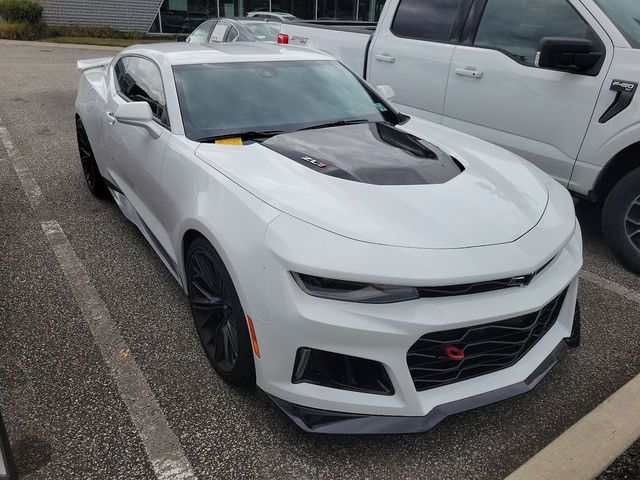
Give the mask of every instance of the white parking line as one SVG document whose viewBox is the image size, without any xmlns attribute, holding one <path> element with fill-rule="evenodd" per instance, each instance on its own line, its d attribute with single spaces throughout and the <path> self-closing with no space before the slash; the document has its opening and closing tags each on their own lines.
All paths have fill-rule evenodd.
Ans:
<svg viewBox="0 0 640 480">
<path fill-rule="evenodd" d="M 43 204 L 45 200 L 43 195 L 24 158 L 20 156 L 11 139 L 10 135 L 3 122 L 0 116 L 0 139 L 6 150 L 10 161 L 19 179 L 33 209 L 35 210 Z"/>
<path fill-rule="evenodd" d="M 595 478 L 640 437 L 640 374 L 632 380 L 562 434 L 508 477 L 506 480 L 587 480 Z"/>
<path fill-rule="evenodd" d="M 616 294 L 630 301 L 640 304 L 640 293 L 636 291 L 628 289 L 627 287 L 607 279 L 601 276 L 583 269 L 580 274 L 580 278 L 589 282 L 595 284 L 608 291 Z"/>
<path fill-rule="evenodd" d="M 109 311 L 93 285 L 84 267 L 57 221 L 51 220 L 40 223 L 67 280 L 104 361 L 109 367 L 113 378 L 137 430 L 155 474 L 157 480 L 194 480 L 196 477 L 177 437 L 171 429 L 161 408 L 138 365 L 126 345 L 111 317 Z M 7 152 L 10 161 L 35 212 L 46 212 L 45 198 L 26 162 L 18 152 L 4 123 L 0 117 L 0 140 Z"/>
<path fill-rule="evenodd" d="M 142 440 L 148 456 L 158 479 L 188 480 L 196 478 L 179 442 L 167 421 L 145 378 L 128 349 L 112 320 L 108 310 L 92 283 L 83 265 L 77 256 L 57 221 L 42 222 L 42 227 L 51 245 L 79 306 L 105 362 L 108 366 Z"/>
</svg>

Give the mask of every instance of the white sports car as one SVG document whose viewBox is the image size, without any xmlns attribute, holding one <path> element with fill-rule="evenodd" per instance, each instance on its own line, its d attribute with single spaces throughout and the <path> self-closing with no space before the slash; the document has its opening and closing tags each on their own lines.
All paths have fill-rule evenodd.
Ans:
<svg viewBox="0 0 640 480">
<path fill-rule="evenodd" d="M 426 431 L 448 415 L 530 390 L 556 362 L 561 352 L 580 341 L 576 301 L 582 257 L 581 234 L 569 192 L 548 176 L 505 150 L 453 130 L 397 112 L 380 94 L 330 56 L 294 47 L 249 43 L 212 45 L 166 44 L 130 47 L 113 58 L 79 61 L 81 77 L 76 105 L 76 122 L 82 167 L 90 190 L 97 195 L 112 195 L 126 217 L 136 224 L 190 298 L 196 329 L 214 369 L 231 384 L 257 384 L 283 412 L 305 430 L 326 433 L 385 433 Z"/>
</svg>

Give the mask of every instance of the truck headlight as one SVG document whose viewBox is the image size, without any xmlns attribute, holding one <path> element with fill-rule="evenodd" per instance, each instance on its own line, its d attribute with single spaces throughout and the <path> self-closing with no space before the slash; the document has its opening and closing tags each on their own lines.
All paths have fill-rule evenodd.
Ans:
<svg viewBox="0 0 640 480">
<path fill-rule="evenodd" d="M 417 299 L 419 295 L 416 289 L 412 287 L 398 286 L 364 283 L 325 278 L 293 272 L 292 276 L 301 289 L 306 293 L 316 297 L 335 300 L 362 303 L 382 304 L 387 303 L 392 303 Z"/>
</svg>

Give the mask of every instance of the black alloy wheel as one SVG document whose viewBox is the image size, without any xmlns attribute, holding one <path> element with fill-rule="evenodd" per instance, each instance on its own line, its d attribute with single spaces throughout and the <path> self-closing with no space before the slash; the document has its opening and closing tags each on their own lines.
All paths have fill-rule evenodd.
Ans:
<svg viewBox="0 0 640 480">
<path fill-rule="evenodd" d="M 104 198 L 108 196 L 108 190 L 104 181 L 101 175 L 91 147 L 89 139 L 83 124 L 80 118 L 76 117 L 76 127 L 78 148 L 85 180 L 89 189 L 93 195 L 100 198 Z"/>
<path fill-rule="evenodd" d="M 621 179 L 612 189 L 607 197 L 603 207 L 602 220 L 603 232 L 606 240 L 613 252 L 626 268 L 640 275 L 640 168 L 636 168 Z"/>
<path fill-rule="evenodd" d="M 224 381 L 233 385 L 255 385 L 255 368 L 250 338 L 244 312 L 232 281 L 222 261 L 211 245 L 204 238 L 196 238 L 189 247 L 187 257 L 188 292 L 195 324 L 200 339 L 211 364 Z"/>
</svg>

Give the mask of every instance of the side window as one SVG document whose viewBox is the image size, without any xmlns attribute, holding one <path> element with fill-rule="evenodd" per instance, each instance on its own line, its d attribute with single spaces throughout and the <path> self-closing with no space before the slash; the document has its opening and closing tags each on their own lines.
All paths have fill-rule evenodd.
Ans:
<svg viewBox="0 0 640 480">
<path fill-rule="evenodd" d="M 481 47 L 495 48 L 507 52 L 517 60 L 528 65 L 535 65 L 540 40 L 544 37 L 569 37 L 593 40 L 595 46 L 601 43 L 595 33 L 566 0 L 488 0 L 476 36 L 474 44 Z"/>
<path fill-rule="evenodd" d="M 391 31 L 398 36 L 430 41 L 445 42 L 449 41 L 463 0 L 401 0 L 392 24 Z"/>
<path fill-rule="evenodd" d="M 169 123 L 163 84 L 160 72 L 155 64 L 148 60 L 138 57 L 122 57 L 116 64 L 114 68 L 118 90 L 123 96 L 132 101 L 146 101 L 150 106 L 155 118 L 162 124 L 168 127 Z"/>
<path fill-rule="evenodd" d="M 202 43 L 206 42 L 208 37 L 210 28 L 211 28 L 212 24 L 211 22 L 206 22 L 201 25 L 190 35 L 189 40 L 190 43 Z"/>
<path fill-rule="evenodd" d="M 232 25 L 229 29 L 225 39 L 225 42 L 234 42 L 239 37 L 239 33 L 236 27 Z"/>
<path fill-rule="evenodd" d="M 225 22 L 218 22 L 214 28 L 211 34 L 209 41 L 212 42 L 223 42 L 228 29 L 230 25 Z"/>
</svg>

